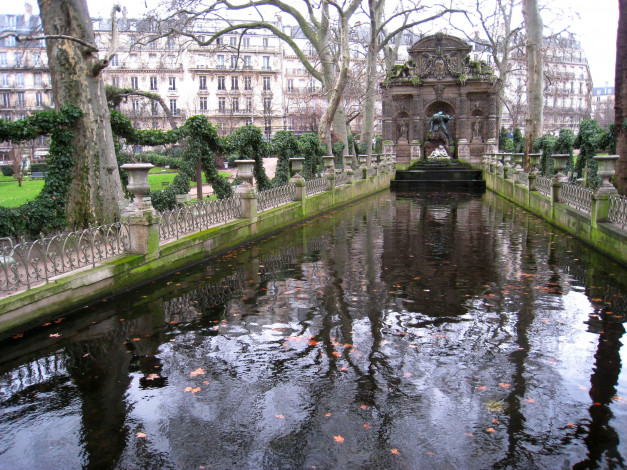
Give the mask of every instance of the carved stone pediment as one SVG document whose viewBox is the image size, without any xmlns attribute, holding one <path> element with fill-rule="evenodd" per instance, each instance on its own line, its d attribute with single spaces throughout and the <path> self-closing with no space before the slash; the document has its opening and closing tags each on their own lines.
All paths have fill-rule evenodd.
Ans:
<svg viewBox="0 0 627 470">
<path fill-rule="evenodd" d="M 448 77 L 457 78 L 464 73 L 464 65 L 463 60 L 472 49 L 470 45 L 461 39 L 441 33 L 421 39 L 410 48 L 409 53 L 416 65 L 416 75 L 421 78 L 432 78 L 438 80 L 442 80 Z"/>
</svg>

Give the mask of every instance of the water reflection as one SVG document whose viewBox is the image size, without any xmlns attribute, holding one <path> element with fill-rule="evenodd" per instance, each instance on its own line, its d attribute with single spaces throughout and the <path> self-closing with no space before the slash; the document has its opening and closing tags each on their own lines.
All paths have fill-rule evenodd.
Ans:
<svg viewBox="0 0 627 470">
<path fill-rule="evenodd" d="M 497 197 L 456 194 L 398 195 L 384 193 L 359 203 L 136 289 L 6 342 L 0 346 L 0 467 L 31 468 L 54 462 L 64 468 L 491 468 L 624 467 L 626 425 L 625 381 L 620 354 L 625 312 L 625 271 Z"/>
</svg>

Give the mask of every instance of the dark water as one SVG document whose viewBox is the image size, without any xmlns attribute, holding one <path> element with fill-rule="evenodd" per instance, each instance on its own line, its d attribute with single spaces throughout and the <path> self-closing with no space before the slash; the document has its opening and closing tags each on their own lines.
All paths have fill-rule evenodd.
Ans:
<svg viewBox="0 0 627 470">
<path fill-rule="evenodd" d="M 339 469 L 626 468 L 627 443 L 627 375 L 622 370 L 627 277 L 624 270 L 532 216 L 493 197 L 447 194 L 407 197 L 384 193 L 369 199 L 121 295 L 82 309 L 79 315 L 61 319 L 0 344 L 0 469 L 78 468 L 165 469 Z"/>
</svg>

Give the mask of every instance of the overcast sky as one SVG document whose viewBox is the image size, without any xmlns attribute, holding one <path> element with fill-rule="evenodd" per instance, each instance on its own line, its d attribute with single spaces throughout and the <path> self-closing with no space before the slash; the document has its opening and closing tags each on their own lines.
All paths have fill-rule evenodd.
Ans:
<svg viewBox="0 0 627 470">
<path fill-rule="evenodd" d="M 577 12 L 580 18 L 568 21 L 570 30 L 578 36 L 584 48 L 591 70 L 594 86 L 604 86 L 606 82 L 612 87 L 614 83 L 614 69 L 616 49 L 616 36 L 618 20 L 618 2 L 614 0 L 551 0 L 550 5 L 565 8 L 569 8 Z M 148 9 L 155 8 L 160 0 L 128 0 L 124 1 L 104 0 L 87 0 L 91 16 L 96 17 L 100 16 L 109 17 L 113 3 L 119 3 L 125 5 L 129 12 L 129 16 L 142 16 Z M 0 13 L 24 13 L 23 3 L 4 0 L 0 8 Z"/>
</svg>

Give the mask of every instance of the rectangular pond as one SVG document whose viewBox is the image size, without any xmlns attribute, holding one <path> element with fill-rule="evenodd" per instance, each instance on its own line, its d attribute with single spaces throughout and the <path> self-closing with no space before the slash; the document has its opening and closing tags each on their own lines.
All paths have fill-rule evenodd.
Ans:
<svg viewBox="0 0 627 470">
<path fill-rule="evenodd" d="M 562 232 L 491 194 L 430 193 L 410 196 L 385 192 L 237 249 L 58 318 L 0 343 L 0 469 L 64 468 L 175 469 L 315 469 L 625 468 L 627 452 L 627 375 L 623 370 L 627 271 Z"/>
</svg>

